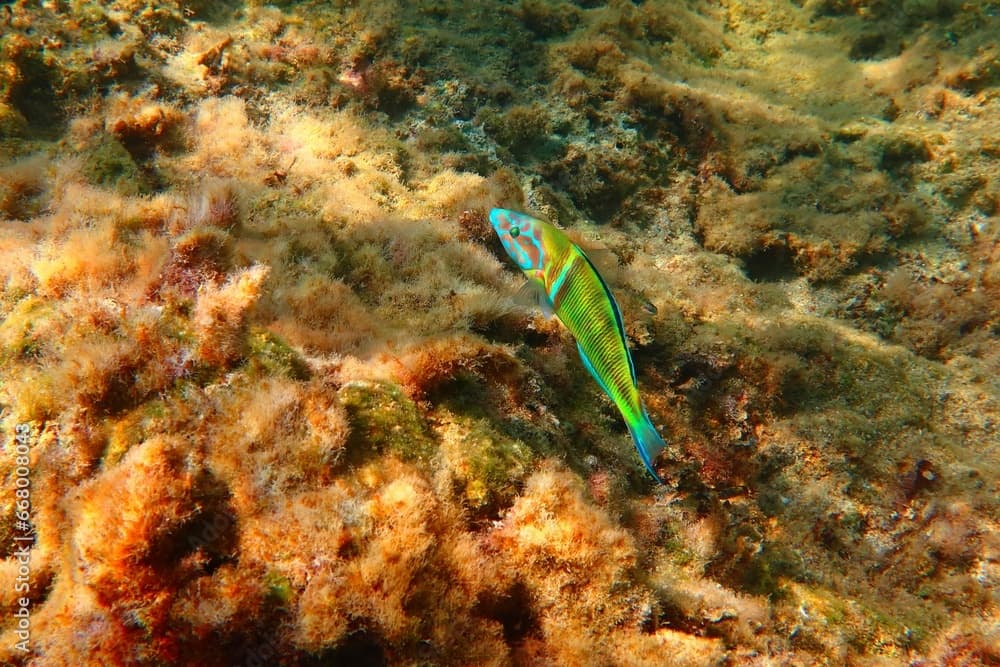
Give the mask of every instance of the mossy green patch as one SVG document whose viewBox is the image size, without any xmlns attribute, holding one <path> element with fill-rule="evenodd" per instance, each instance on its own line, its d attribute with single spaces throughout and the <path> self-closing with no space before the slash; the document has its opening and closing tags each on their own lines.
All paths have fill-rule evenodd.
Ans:
<svg viewBox="0 0 1000 667">
<path fill-rule="evenodd" d="M 671 563 L 681 568 L 685 568 L 696 562 L 697 558 L 696 554 L 687 546 L 687 542 L 678 529 L 678 526 L 671 523 L 665 523 L 662 529 L 666 532 L 661 543 Z"/>
<path fill-rule="evenodd" d="M 248 366 L 253 370 L 272 375 L 278 375 L 297 380 L 306 380 L 310 375 L 309 367 L 306 362 L 297 351 L 272 332 L 257 329 L 250 332 L 249 339 L 249 347 Z"/>
<path fill-rule="evenodd" d="M 272 600 L 282 605 L 288 603 L 292 598 L 294 593 L 291 581 L 285 576 L 279 572 L 270 569 L 264 576 L 264 582 L 267 589 L 267 596 Z"/>
<path fill-rule="evenodd" d="M 568 34 L 581 22 L 581 10 L 572 4 L 564 2 L 555 3 L 543 2 L 536 0 L 524 0 L 516 11 L 517 15 L 527 29 L 540 38 L 544 39 Z"/>
<path fill-rule="evenodd" d="M 791 579 L 798 580 L 808 578 L 803 568 L 802 557 L 792 549 L 774 542 L 764 542 L 757 551 L 749 555 L 741 574 L 741 585 L 747 591 L 753 594 L 770 596 L 774 598 L 780 598 L 786 595 L 786 580 Z"/>
<path fill-rule="evenodd" d="M 511 151 L 515 156 L 523 157 L 531 153 L 538 153 L 541 148 L 545 152 L 551 149 L 546 143 L 553 124 L 549 112 L 540 105 L 534 105 L 518 105 L 501 112 L 490 109 L 482 111 L 478 118 L 484 129 L 497 143 Z"/>
<path fill-rule="evenodd" d="M 154 399 L 146 402 L 114 421 L 109 423 L 107 443 L 103 455 L 103 463 L 105 467 L 109 467 L 119 462 L 128 452 L 133 447 L 144 441 L 149 435 L 157 430 L 155 424 L 171 414 L 171 410 L 166 401 L 159 399 Z"/>
<path fill-rule="evenodd" d="M 419 150 L 427 152 L 467 152 L 471 150 L 472 146 L 460 129 L 452 124 L 443 124 L 425 128 L 416 135 L 416 146 Z"/>
<path fill-rule="evenodd" d="M 112 136 L 102 135 L 89 143 L 83 154 L 83 174 L 91 184 L 114 188 L 120 194 L 129 195 L 150 194 L 154 189 L 149 173 L 140 169 L 123 145 Z"/>
<path fill-rule="evenodd" d="M 402 390 L 399 386 L 388 382 L 355 381 L 347 384 L 339 390 L 339 398 L 347 413 L 351 428 L 346 451 L 348 460 L 355 463 L 363 461 L 374 452 L 390 451 L 405 460 L 426 462 L 430 459 L 436 448 L 426 423 L 417 406 Z"/>
<path fill-rule="evenodd" d="M 788 589 L 788 602 L 804 612 L 807 624 L 821 622 L 824 629 L 814 628 L 818 635 L 836 634 L 856 649 L 882 655 L 896 655 L 912 646 L 926 636 L 927 630 L 921 625 L 930 619 L 926 616 L 919 618 L 902 609 L 894 609 L 892 614 L 875 607 L 869 600 L 847 597 L 825 588 L 812 586 L 791 585 Z"/>
<path fill-rule="evenodd" d="M 507 436 L 496 429 L 487 419 L 463 414 L 456 414 L 444 407 L 435 412 L 436 429 L 441 441 L 441 449 L 445 466 L 450 470 L 465 503 L 471 510 L 489 512 L 509 505 L 515 497 L 519 482 L 529 471 L 536 456 L 532 449 L 521 440 Z"/>
<path fill-rule="evenodd" d="M 17 360 L 23 360 L 38 357 L 41 353 L 39 341 L 33 333 L 35 329 L 35 322 L 50 317 L 54 312 L 50 303 L 40 297 L 28 296 L 20 300 L 3 319 L 0 325 L 0 361 Z"/>
</svg>

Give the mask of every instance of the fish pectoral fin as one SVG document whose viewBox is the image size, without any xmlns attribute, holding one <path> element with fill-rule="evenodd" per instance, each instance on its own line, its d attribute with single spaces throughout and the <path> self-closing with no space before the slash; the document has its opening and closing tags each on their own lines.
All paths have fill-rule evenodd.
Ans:
<svg viewBox="0 0 1000 667">
<path fill-rule="evenodd" d="M 540 308 L 546 319 L 550 319 L 554 314 L 554 309 L 542 284 L 535 280 L 528 280 L 518 291 L 514 299 L 516 303 L 532 308 Z"/>
</svg>

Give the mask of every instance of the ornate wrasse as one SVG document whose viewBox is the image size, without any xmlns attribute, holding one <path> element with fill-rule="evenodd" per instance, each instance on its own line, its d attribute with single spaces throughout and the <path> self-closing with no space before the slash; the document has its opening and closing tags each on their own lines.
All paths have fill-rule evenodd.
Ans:
<svg viewBox="0 0 1000 667">
<path fill-rule="evenodd" d="M 628 348 L 620 311 L 609 288 L 585 253 L 562 232 L 551 224 L 524 214 L 504 209 L 493 209 L 490 214 L 490 221 L 506 251 L 528 278 L 530 284 L 537 292 L 543 309 L 556 315 L 575 338 L 582 361 L 590 373 L 620 411 L 628 427 L 640 456 L 649 473 L 662 483 L 651 462 L 666 445 L 649 418 L 639 395 L 634 367 Z"/>
</svg>

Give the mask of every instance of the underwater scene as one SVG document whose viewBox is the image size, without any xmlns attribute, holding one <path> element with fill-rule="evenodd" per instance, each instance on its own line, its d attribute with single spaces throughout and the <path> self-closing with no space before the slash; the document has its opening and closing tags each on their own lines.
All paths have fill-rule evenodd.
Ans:
<svg viewBox="0 0 1000 667">
<path fill-rule="evenodd" d="M 1000 665 L 1000 0 L 526 0 L 509 1 L 6 0 L 0 11 L 0 666 L 734 666 L 861 665 L 926 667 Z"/>
</svg>

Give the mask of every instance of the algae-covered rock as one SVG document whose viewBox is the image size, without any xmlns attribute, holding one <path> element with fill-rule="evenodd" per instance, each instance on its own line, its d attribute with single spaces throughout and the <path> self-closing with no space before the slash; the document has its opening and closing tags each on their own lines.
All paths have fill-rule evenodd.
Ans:
<svg viewBox="0 0 1000 667">
<path fill-rule="evenodd" d="M 429 462 L 435 450 L 435 445 L 425 420 L 417 406 L 402 390 L 399 386 L 388 382 L 353 381 L 343 386 L 338 393 L 340 401 L 346 410 L 351 427 L 351 432 L 347 448 L 347 459 L 356 462 L 363 461 L 380 452 L 391 452 L 408 461 Z"/>
<path fill-rule="evenodd" d="M 98 134 L 82 152 L 85 177 L 90 183 L 112 188 L 123 194 L 130 195 L 151 193 L 154 189 L 154 183 L 149 172 L 141 169 L 135 162 L 132 156 L 120 142 L 110 135 Z"/>
<path fill-rule="evenodd" d="M 537 455 L 522 441 L 499 432 L 486 418 L 455 414 L 443 407 L 434 414 L 435 430 L 441 443 L 441 452 L 445 467 L 449 470 L 464 502 L 475 512 L 491 512 L 512 502 Z"/>
<path fill-rule="evenodd" d="M 39 336 L 37 332 L 38 325 L 53 315 L 53 310 L 50 304 L 43 299 L 32 296 L 28 296 L 17 301 L 15 305 L 6 312 L 3 321 L 0 325 L 0 358 L 27 359 L 35 358 L 41 354 Z"/>
<path fill-rule="evenodd" d="M 305 380 L 309 378 L 310 373 L 308 365 L 299 353 L 278 336 L 272 332 L 261 330 L 248 332 L 249 345 L 248 360 L 251 365 L 258 367 L 270 374 L 280 375 L 297 380 Z"/>
</svg>

